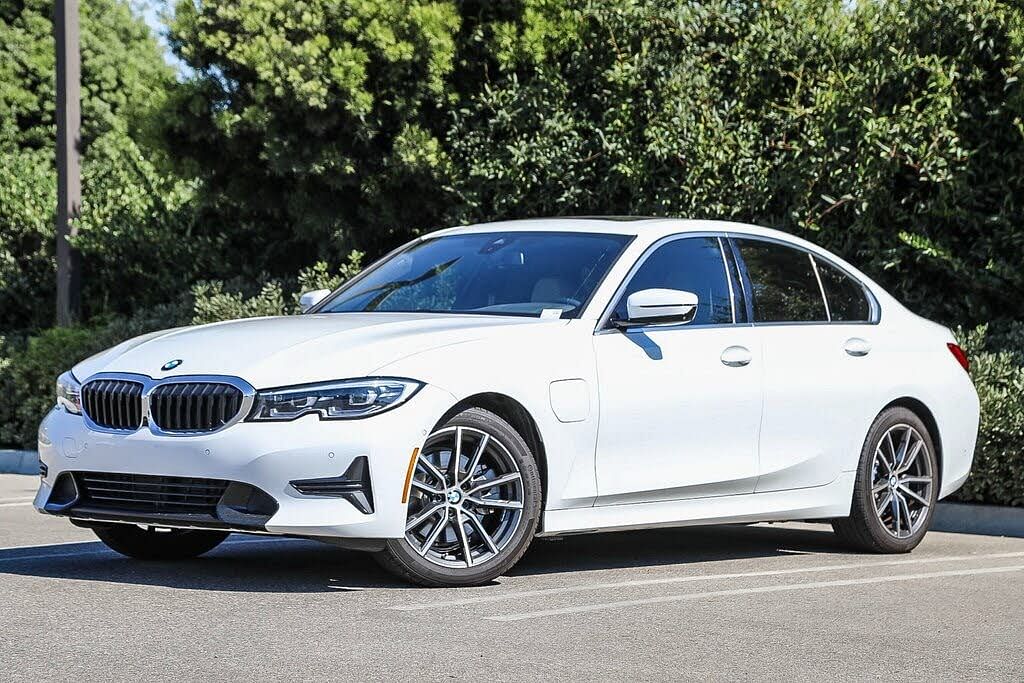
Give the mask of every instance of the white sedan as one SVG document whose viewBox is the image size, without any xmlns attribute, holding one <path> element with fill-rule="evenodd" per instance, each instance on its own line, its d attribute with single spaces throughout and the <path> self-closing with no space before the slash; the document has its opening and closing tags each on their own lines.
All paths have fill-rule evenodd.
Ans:
<svg viewBox="0 0 1024 683">
<path fill-rule="evenodd" d="M 923 539 L 937 500 L 958 490 L 970 471 L 980 411 L 964 355 L 948 329 L 914 315 L 854 267 L 818 246 L 780 232 L 744 224 L 670 219 L 545 219 L 476 225 L 434 232 L 399 248 L 333 292 L 308 292 L 303 315 L 239 320 L 145 334 L 81 362 L 57 380 L 57 403 L 38 429 L 42 477 L 36 508 L 93 529 L 108 547 L 135 558 L 168 560 L 204 554 L 233 532 L 302 536 L 373 552 L 384 566 L 412 582 L 445 586 L 481 584 L 512 568 L 536 537 L 679 525 L 827 519 L 845 542 L 871 552 L 908 552 Z"/>
</svg>

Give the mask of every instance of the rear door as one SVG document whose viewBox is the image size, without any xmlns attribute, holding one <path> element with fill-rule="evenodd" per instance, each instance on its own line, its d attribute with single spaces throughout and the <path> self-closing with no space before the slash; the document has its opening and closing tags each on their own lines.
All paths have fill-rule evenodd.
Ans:
<svg viewBox="0 0 1024 683">
<path fill-rule="evenodd" d="M 870 403 L 877 365 L 871 351 L 874 309 L 863 286 L 835 265 L 797 246 L 772 239 L 733 236 L 750 298 L 752 318 L 764 349 L 764 407 L 759 449 L 759 475 L 756 492 L 819 486 L 832 482 L 859 449 L 863 436 L 862 406 Z"/>
</svg>

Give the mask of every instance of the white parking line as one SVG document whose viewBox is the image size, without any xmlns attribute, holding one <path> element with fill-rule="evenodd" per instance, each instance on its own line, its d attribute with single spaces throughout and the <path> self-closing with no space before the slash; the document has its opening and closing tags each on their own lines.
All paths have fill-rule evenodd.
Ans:
<svg viewBox="0 0 1024 683">
<path fill-rule="evenodd" d="M 776 585 L 737 589 L 667 595 L 642 599 L 600 603 L 529 612 L 487 616 L 483 619 L 495 621 L 516 621 L 554 616 L 575 614 L 630 607 L 707 599 L 708 598 L 773 593 L 779 592 L 895 582 L 933 578 L 965 576 L 1024 571 L 1024 565 L 993 567 L 880 577 Z"/>
<path fill-rule="evenodd" d="M 26 555 L 15 557 L 0 557 L 0 562 L 8 562 L 25 560 L 44 559 L 52 559 L 83 556 L 86 555 L 109 553 L 114 552 L 104 548 L 103 549 L 87 550 L 83 550 L 78 552 L 66 553 L 51 553 L 31 555 Z"/>
<path fill-rule="evenodd" d="M 27 507 L 32 505 L 32 498 L 27 501 L 19 502 L 0 502 L 0 508 L 13 507 Z"/>
<path fill-rule="evenodd" d="M 0 507 L 5 506 L 13 505 L 30 504 L 34 500 L 34 496 L 30 497 L 2 498 L 0 498 Z"/>
<path fill-rule="evenodd" d="M 929 557 L 854 564 L 823 565 L 763 571 L 679 576 L 649 579 L 576 585 L 546 589 L 515 591 L 437 602 L 390 606 L 389 609 L 403 611 L 415 611 L 427 609 L 496 602 L 508 599 L 516 599 L 606 589 L 615 589 L 668 584 L 747 578 L 767 577 L 806 573 L 867 569 L 874 567 L 883 567 L 1005 558 L 1024 557 L 1024 551 L 992 554 Z"/>
<path fill-rule="evenodd" d="M 74 557 L 76 556 L 108 553 L 112 554 L 115 552 L 104 547 L 94 548 L 89 547 L 79 551 L 62 553 L 45 553 L 29 555 L 20 555 L 13 557 L 0 557 L 0 562 L 7 562 L 25 560 Z M 292 541 L 301 541 L 306 539 L 282 537 L 267 537 L 263 538 L 243 538 L 233 539 L 223 542 L 220 546 L 230 546 L 251 545 L 271 542 Z M 87 544 L 91 546 L 101 543 L 98 541 L 84 540 L 86 541 L 73 541 L 33 546 L 17 546 L 0 548 L 0 552 L 15 550 L 41 549 L 53 546 L 58 546 L 78 544 Z"/>
</svg>

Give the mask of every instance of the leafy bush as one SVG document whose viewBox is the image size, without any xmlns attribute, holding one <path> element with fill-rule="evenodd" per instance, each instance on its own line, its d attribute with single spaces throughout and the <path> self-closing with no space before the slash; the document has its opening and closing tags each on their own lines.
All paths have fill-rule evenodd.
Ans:
<svg viewBox="0 0 1024 683">
<path fill-rule="evenodd" d="M 59 374 L 75 363 L 103 349 L 109 340 L 94 329 L 82 327 L 52 328 L 29 340 L 26 346 L 6 360 L 6 366 L 0 369 L 0 443 L 19 445 L 28 448 L 34 447 L 38 423 L 54 403 L 54 381 Z"/>
<path fill-rule="evenodd" d="M 261 316 L 295 315 L 300 312 L 299 299 L 302 293 L 320 289 L 334 289 L 360 271 L 363 252 L 353 251 L 348 254 L 348 261 L 332 274 L 325 262 L 317 262 L 314 266 L 301 270 L 297 278 L 297 285 L 290 297 L 285 295 L 283 282 L 274 279 L 265 283 L 256 294 L 248 297 L 240 290 L 226 291 L 226 285 L 220 281 L 198 283 L 192 290 L 194 305 L 192 324 L 201 324 L 218 321 Z"/>
<path fill-rule="evenodd" d="M 1024 506 L 1024 429 L 1024 321 L 1000 326 L 982 326 L 965 334 L 961 331 L 958 336 L 971 359 L 971 374 L 980 398 L 982 417 L 972 473 L 956 497 L 961 501 L 1020 506 Z"/>
<path fill-rule="evenodd" d="M 54 403 L 54 384 L 57 376 L 83 359 L 125 340 L 148 332 L 188 324 L 188 310 L 183 304 L 162 306 L 140 312 L 130 318 L 119 317 L 100 323 L 62 328 L 50 328 L 22 341 L 0 338 L 0 446 L 35 448 L 38 424 Z"/>
<path fill-rule="evenodd" d="M 570 18 L 539 38 L 551 55 L 541 62 L 513 57 L 452 113 L 452 124 L 444 139 L 456 195 L 447 220 L 454 222 L 550 215 L 651 214 L 750 221 L 791 231 L 838 252 L 879 281 L 916 311 L 947 324 L 977 325 L 998 316 L 1024 320 L 1024 209 L 1019 188 L 1024 179 L 1024 12 L 1017 3 L 982 0 L 739 2 L 716 0 L 709 2 L 595 0 L 590 2 L 536 3 L 524 16 L 524 35 L 568 8 Z"/>
</svg>

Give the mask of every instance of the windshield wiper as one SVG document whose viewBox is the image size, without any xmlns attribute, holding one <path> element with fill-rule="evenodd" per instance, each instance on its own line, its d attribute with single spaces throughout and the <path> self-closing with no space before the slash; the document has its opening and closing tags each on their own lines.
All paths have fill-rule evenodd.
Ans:
<svg viewBox="0 0 1024 683">
<path fill-rule="evenodd" d="M 374 292 L 380 292 L 370 300 L 362 310 L 367 311 L 373 311 L 392 294 L 401 289 L 422 283 L 444 272 L 458 261 L 462 257 L 458 257 L 428 269 L 415 278 L 390 282 L 360 292 L 338 303 L 343 304 Z"/>
</svg>

